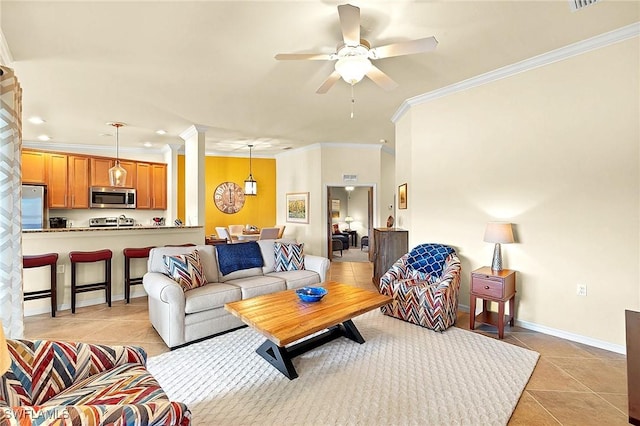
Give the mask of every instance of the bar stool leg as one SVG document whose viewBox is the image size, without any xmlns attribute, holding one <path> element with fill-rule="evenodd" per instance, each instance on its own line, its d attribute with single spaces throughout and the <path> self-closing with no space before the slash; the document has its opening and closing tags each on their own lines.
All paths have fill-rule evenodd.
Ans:
<svg viewBox="0 0 640 426">
<path fill-rule="evenodd" d="M 111 307 L 111 259 L 108 259 L 105 266 L 106 270 L 106 286 L 105 290 L 106 294 L 106 298 L 108 305 L 108 307 Z"/>
<path fill-rule="evenodd" d="M 51 278 L 51 307 L 52 317 L 56 317 L 57 301 L 57 262 L 50 265 Z"/>
<path fill-rule="evenodd" d="M 76 306 L 76 264 L 75 262 L 71 262 L 71 306 L 72 314 L 75 314 Z"/>
<path fill-rule="evenodd" d="M 130 280 L 130 261 L 129 257 L 125 256 L 124 264 L 125 282 L 125 295 L 126 303 L 129 304 L 130 302 L 130 285 L 131 287 Z"/>
</svg>

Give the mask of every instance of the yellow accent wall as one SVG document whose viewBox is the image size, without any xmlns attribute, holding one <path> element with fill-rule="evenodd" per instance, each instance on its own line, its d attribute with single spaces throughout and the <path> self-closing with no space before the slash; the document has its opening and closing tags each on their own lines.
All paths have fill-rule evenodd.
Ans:
<svg viewBox="0 0 640 426">
<path fill-rule="evenodd" d="M 222 212 L 214 205 L 213 194 L 217 186 L 223 182 L 234 182 L 242 187 L 249 173 L 249 162 L 248 158 L 205 156 L 205 235 L 215 234 L 215 227 L 236 224 L 249 224 L 261 227 L 276 226 L 276 159 L 270 159 L 252 158 L 252 174 L 258 185 L 258 195 L 246 197 L 244 207 L 236 214 L 227 214 Z M 178 180 L 177 197 L 178 217 L 185 223 L 185 155 L 178 155 Z"/>
</svg>

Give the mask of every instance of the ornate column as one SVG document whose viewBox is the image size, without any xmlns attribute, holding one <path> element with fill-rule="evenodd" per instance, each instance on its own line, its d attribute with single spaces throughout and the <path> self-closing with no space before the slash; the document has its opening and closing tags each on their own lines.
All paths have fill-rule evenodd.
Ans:
<svg viewBox="0 0 640 426">
<path fill-rule="evenodd" d="M 0 206 L 0 316 L 6 336 L 13 339 L 22 338 L 24 333 L 23 310 L 22 270 L 21 207 L 21 159 L 22 129 L 21 125 L 22 109 L 22 91 L 19 83 L 12 69 L 0 65 L 0 198 L 2 202 Z"/>
</svg>

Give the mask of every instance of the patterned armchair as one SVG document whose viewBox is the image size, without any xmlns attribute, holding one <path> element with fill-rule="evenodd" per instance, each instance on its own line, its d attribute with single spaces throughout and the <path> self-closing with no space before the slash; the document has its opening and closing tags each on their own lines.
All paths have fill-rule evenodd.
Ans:
<svg viewBox="0 0 640 426">
<path fill-rule="evenodd" d="M 131 346 L 110 346 L 40 340 L 8 340 L 8 347 L 12 361 L 10 369 L 0 379 L 0 425 L 120 425 L 124 426 L 161 425 L 189 425 L 191 414 L 185 404 L 170 401 L 158 383 L 146 369 L 146 354 L 142 348 Z"/>
<path fill-rule="evenodd" d="M 380 278 L 380 293 L 393 297 L 393 302 L 380 308 L 383 313 L 436 331 L 443 331 L 455 323 L 457 316 L 458 299 L 460 283 L 461 264 L 454 249 L 448 246 L 439 244 L 423 244 L 415 247 L 411 252 L 404 255 L 392 265 L 390 269 Z"/>
</svg>

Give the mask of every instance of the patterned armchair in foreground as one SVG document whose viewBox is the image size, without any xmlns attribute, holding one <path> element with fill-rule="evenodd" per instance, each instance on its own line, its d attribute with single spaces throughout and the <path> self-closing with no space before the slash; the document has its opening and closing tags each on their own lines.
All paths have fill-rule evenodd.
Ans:
<svg viewBox="0 0 640 426">
<path fill-rule="evenodd" d="M 142 348 L 131 346 L 110 346 L 40 340 L 8 340 L 8 348 L 12 362 L 10 368 L 0 379 L 0 425 L 90 425 L 94 426 L 103 425 L 138 426 L 151 425 L 176 425 L 185 426 L 190 424 L 191 413 L 184 404 L 170 401 L 158 383 L 146 369 L 146 354 Z"/>
<path fill-rule="evenodd" d="M 393 297 L 393 302 L 380 308 L 383 313 L 436 331 L 443 331 L 455 323 L 457 316 L 458 299 L 460 283 L 461 264 L 454 249 L 448 246 L 440 244 L 421 244 L 397 260 L 381 278 L 380 283 L 380 293 Z"/>
</svg>

